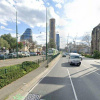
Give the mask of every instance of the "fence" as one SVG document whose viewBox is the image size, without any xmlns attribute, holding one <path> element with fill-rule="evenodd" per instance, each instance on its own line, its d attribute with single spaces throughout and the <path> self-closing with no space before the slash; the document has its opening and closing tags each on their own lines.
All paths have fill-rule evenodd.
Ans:
<svg viewBox="0 0 100 100">
<path fill-rule="evenodd" d="M 61 53 L 57 53 L 59 54 L 52 56 L 48 56 L 47 64 L 48 63 L 49 63 Z"/>
</svg>

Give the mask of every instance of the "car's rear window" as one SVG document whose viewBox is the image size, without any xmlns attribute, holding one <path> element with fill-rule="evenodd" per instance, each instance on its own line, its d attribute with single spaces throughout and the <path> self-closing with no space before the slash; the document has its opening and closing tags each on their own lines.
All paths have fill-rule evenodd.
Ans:
<svg viewBox="0 0 100 100">
<path fill-rule="evenodd" d="M 70 56 L 71 59 L 75 59 L 79 58 L 79 56 Z"/>
</svg>

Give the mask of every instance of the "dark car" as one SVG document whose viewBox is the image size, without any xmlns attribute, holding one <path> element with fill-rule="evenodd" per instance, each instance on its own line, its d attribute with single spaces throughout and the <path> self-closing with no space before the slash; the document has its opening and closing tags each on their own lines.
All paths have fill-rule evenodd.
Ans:
<svg viewBox="0 0 100 100">
<path fill-rule="evenodd" d="M 30 56 L 36 56 L 38 54 L 35 52 L 30 52 Z"/>
<path fill-rule="evenodd" d="M 10 57 L 6 54 L 0 54 L 0 59 L 8 59 Z"/>
<path fill-rule="evenodd" d="M 63 52 L 62 57 L 66 57 L 66 54 L 64 53 Z"/>
</svg>

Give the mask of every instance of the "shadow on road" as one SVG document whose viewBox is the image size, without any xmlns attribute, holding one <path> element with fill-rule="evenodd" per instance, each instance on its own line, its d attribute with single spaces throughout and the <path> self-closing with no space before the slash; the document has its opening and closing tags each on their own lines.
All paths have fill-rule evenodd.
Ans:
<svg viewBox="0 0 100 100">
<path fill-rule="evenodd" d="M 100 65 L 92 64 L 91 65 L 93 66 L 100 69 Z"/>
<path fill-rule="evenodd" d="M 46 100 L 75 100 L 71 84 L 69 78 L 69 77 L 60 78 L 56 77 L 47 77 L 41 82 L 39 83 L 42 84 L 52 84 L 48 87 L 46 87 L 42 90 L 41 95 L 45 93 L 46 93 L 45 95 L 41 96 L 41 99 Z M 88 74 L 88 76 L 87 76 L 89 80 L 87 80 L 88 79 L 86 77 L 80 78 L 77 77 L 77 78 L 72 77 L 72 81 L 73 81 L 76 92 L 78 99 L 79 100 L 99 100 L 100 96 L 99 94 L 100 86 L 100 78 L 98 81 L 98 79 L 95 75 L 91 73 L 92 74 Z M 98 95 L 96 98 L 95 94 L 92 93 L 96 90 L 95 89 L 93 86 L 94 84 L 99 88 L 97 94 Z M 93 87 L 92 92 L 90 88 L 90 87 Z M 89 84 L 92 81 L 93 84 Z M 49 89 L 49 92 L 46 91 Z M 62 86 L 59 88 L 57 87 Z M 88 85 L 87 82 L 87 81 L 88 81 Z M 93 80 L 90 80 L 91 79 Z"/>
<path fill-rule="evenodd" d="M 72 68 L 76 67 L 80 67 L 76 65 L 70 65 L 67 61 L 66 63 L 62 63 L 61 66 L 64 67 L 74 67 Z"/>
</svg>

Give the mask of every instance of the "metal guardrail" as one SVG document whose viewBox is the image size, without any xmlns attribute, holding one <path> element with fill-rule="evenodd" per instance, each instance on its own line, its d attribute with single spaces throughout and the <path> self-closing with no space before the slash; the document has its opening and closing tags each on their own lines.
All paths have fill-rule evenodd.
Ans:
<svg viewBox="0 0 100 100">
<path fill-rule="evenodd" d="M 48 58 L 47 62 L 49 63 L 61 53 L 57 53 L 59 54 L 52 56 L 48 56 Z"/>
</svg>

